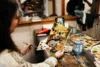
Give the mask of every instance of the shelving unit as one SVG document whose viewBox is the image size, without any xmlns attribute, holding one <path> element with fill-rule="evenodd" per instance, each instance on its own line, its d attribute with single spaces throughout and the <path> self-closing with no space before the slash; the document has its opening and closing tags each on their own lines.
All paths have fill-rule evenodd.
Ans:
<svg viewBox="0 0 100 67">
<path fill-rule="evenodd" d="M 29 21 L 20 21 L 18 26 L 24 26 L 27 25 L 25 26 L 32 24 L 30 25 L 35 24 L 33 25 L 38 24 L 49 24 L 55 22 L 55 20 L 56 16 L 52 17 L 50 17 L 43 19 L 41 19 L 41 21 L 32 22 L 31 20 Z M 65 21 L 76 21 L 77 17 L 75 16 L 71 16 L 65 15 L 67 16 L 64 16 Z"/>
<path fill-rule="evenodd" d="M 29 14 L 34 14 L 34 13 L 38 15 L 40 17 L 42 17 L 44 10 L 44 4 L 43 0 L 30 0 L 28 1 L 29 0 L 25 1 L 22 5 L 21 3 L 22 10 L 24 11 L 24 16 L 31 15 Z"/>
</svg>

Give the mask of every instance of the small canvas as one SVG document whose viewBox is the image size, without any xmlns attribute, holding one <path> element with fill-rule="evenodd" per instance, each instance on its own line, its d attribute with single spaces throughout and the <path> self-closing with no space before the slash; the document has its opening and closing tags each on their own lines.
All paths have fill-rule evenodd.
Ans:
<svg viewBox="0 0 100 67">
<path fill-rule="evenodd" d="M 54 23 L 54 25 L 51 30 L 46 43 L 48 45 L 51 47 L 51 51 L 54 52 L 59 51 L 64 49 L 64 45 L 66 44 L 67 37 L 69 33 L 70 29 L 69 29 L 62 25 L 57 23 Z"/>
</svg>

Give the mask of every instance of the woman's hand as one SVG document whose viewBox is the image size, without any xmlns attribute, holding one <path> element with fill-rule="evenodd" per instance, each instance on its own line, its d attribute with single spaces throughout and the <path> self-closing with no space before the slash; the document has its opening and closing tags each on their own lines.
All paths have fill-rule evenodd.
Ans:
<svg viewBox="0 0 100 67">
<path fill-rule="evenodd" d="M 64 54 L 64 50 L 60 51 L 58 51 L 55 53 L 55 57 L 58 58 L 62 57 Z"/>
<path fill-rule="evenodd" d="M 25 55 L 31 50 L 32 46 L 32 45 L 25 43 L 26 44 L 23 48 L 22 50 L 21 48 L 21 54 L 24 55 Z"/>
</svg>

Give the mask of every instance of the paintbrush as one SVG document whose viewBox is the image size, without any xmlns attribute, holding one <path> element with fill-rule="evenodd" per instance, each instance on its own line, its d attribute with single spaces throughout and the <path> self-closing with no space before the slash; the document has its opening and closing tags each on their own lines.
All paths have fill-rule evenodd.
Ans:
<svg viewBox="0 0 100 67">
<path fill-rule="evenodd" d="M 31 48 L 31 46 L 35 48 L 37 48 L 37 47 L 31 44 L 30 44 L 29 48 Z M 29 45 L 28 43 L 24 42 L 23 41 L 24 44 Z"/>
</svg>

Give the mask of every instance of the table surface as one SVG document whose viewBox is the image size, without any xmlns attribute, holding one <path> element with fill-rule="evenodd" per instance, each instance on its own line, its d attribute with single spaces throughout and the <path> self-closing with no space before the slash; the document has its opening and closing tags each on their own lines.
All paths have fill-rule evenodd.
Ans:
<svg viewBox="0 0 100 67">
<path fill-rule="evenodd" d="M 55 67 L 95 67 L 92 63 L 91 65 L 90 59 L 87 59 L 88 56 L 87 56 L 85 52 L 81 53 L 83 54 L 77 55 L 78 59 L 76 61 L 75 56 L 73 56 L 69 53 L 64 53 L 64 56 L 57 61 L 59 61 L 57 66 Z M 37 62 L 42 62 L 43 61 L 48 57 L 46 51 L 42 50 L 44 51 L 36 51 L 36 54 L 38 58 L 39 61 Z M 34 41 L 37 47 L 39 43 L 39 41 L 40 41 L 48 36 L 42 37 L 38 37 L 36 33 L 38 31 L 36 30 L 32 33 L 34 33 L 35 41 Z M 40 58 L 39 57 L 42 55 L 43 58 L 42 59 Z"/>
</svg>

